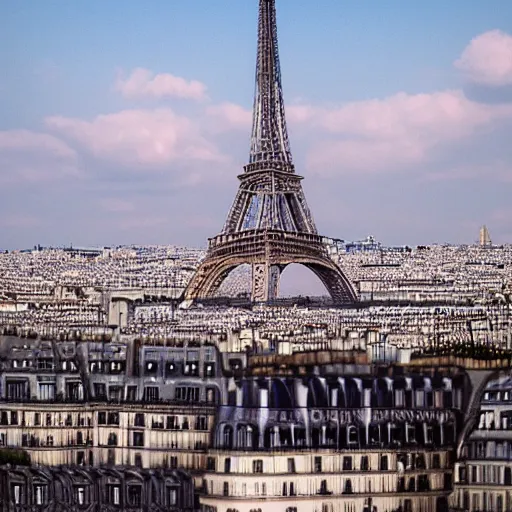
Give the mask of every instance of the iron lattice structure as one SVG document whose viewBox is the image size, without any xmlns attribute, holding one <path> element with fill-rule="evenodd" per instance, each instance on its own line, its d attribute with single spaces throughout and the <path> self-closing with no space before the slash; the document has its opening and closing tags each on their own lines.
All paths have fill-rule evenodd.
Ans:
<svg viewBox="0 0 512 512">
<path fill-rule="evenodd" d="M 242 264 L 252 264 L 252 301 L 265 302 L 277 298 L 280 274 L 288 264 L 301 264 L 311 269 L 323 282 L 335 303 L 350 303 L 357 300 L 353 287 L 342 271 L 329 257 L 321 236 L 319 236 L 305 198 L 301 183 L 302 178 L 295 173 L 286 125 L 278 47 L 275 0 L 259 0 L 258 46 L 252 134 L 249 162 L 244 168 L 244 173 L 239 176 L 240 187 L 221 233 L 210 240 L 207 254 L 185 292 L 185 300 L 211 297 L 232 269 Z"/>
</svg>

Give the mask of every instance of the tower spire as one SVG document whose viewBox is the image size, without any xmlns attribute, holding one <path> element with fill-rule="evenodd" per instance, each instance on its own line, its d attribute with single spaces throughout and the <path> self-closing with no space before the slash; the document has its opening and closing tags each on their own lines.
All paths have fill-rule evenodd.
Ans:
<svg viewBox="0 0 512 512">
<path fill-rule="evenodd" d="M 245 170 L 259 170 L 263 168 L 272 168 L 278 166 L 279 170 L 293 171 L 292 159 L 287 130 L 282 89 L 278 45 L 275 0 L 259 0 L 258 41 L 254 103 L 253 110 L 253 122 L 249 163 L 254 165 L 249 165 Z"/>
</svg>

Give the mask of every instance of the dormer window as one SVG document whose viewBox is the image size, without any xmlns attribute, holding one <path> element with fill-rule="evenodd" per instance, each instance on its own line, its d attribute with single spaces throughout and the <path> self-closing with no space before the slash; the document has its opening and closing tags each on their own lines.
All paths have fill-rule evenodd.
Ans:
<svg viewBox="0 0 512 512">
<path fill-rule="evenodd" d="M 145 371 L 146 375 L 154 375 L 157 373 L 158 369 L 158 365 L 156 362 L 148 361 L 145 365 Z"/>
<path fill-rule="evenodd" d="M 50 358 L 41 358 L 37 360 L 37 365 L 38 369 L 49 370 L 53 369 L 53 360 Z"/>
<path fill-rule="evenodd" d="M 23 496 L 23 492 L 22 485 L 20 484 L 13 484 L 12 487 L 12 498 L 14 502 L 14 504 L 22 504 Z"/>
<path fill-rule="evenodd" d="M 107 499 L 109 504 L 114 505 L 120 505 L 120 486 L 118 485 L 107 485 Z"/>
<path fill-rule="evenodd" d="M 35 504 L 38 505 L 43 505 L 47 504 L 48 500 L 48 489 L 46 485 L 36 485 L 38 484 L 34 485 L 34 492 Z"/>
<path fill-rule="evenodd" d="M 81 486 L 77 487 L 75 493 L 76 501 L 78 505 L 84 505 L 86 502 L 85 492 L 85 488 L 86 487 Z"/>
<path fill-rule="evenodd" d="M 184 374 L 188 376 L 198 376 L 199 374 L 199 367 L 197 362 L 187 362 L 185 365 L 185 369 Z"/>
<path fill-rule="evenodd" d="M 137 485 L 129 485 L 128 488 L 127 496 L 128 500 L 128 505 L 131 506 L 136 507 L 140 507 L 142 503 L 142 490 L 141 486 Z"/>
</svg>

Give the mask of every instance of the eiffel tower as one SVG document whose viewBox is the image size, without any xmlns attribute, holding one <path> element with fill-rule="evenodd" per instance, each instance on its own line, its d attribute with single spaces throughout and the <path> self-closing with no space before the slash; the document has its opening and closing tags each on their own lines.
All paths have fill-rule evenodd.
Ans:
<svg viewBox="0 0 512 512">
<path fill-rule="evenodd" d="M 185 291 L 185 300 L 191 300 L 212 297 L 229 272 L 241 264 L 252 264 L 252 302 L 266 302 L 277 298 L 280 275 L 288 264 L 301 264 L 309 268 L 320 278 L 336 304 L 351 303 L 357 300 L 353 287 L 341 270 L 330 258 L 322 238 L 318 233 L 303 192 L 301 184 L 302 177 L 296 174 L 292 158 L 286 125 L 278 47 L 275 0 L 259 0 L 258 43 L 253 121 L 249 161 L 240 177 L 240 187 L 221 233 L 209 241 L 207 254 Z"/>
</svg>

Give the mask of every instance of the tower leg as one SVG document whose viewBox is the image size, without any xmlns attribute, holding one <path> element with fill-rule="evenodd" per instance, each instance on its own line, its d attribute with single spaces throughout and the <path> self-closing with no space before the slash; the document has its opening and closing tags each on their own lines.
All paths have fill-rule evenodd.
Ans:
<svg viewBox="0 0 512 512">
<path fill-rule="evenodd" d="M 258 263 L 252 265 L 252 302 L 266 302 L 268 297 L 268 276 L 267 265 Z"/>
<path fill-rule="evenodd" d="M 276 299 L 278 295 L 280 275 L 281 271 L 279 266 L 275 265 L 268 265 L 264 263 L 252 264 L 252 302 L 265 302 Z"/>
<path fill-rule="evenodd" d="M 278 298 L 279 290 L 280 277 L 281 271 L 280 267 L 276 265 L 272 265 L 269 269 L 268 296 L 268 300 L 274 300 Z"/>
</svg>

